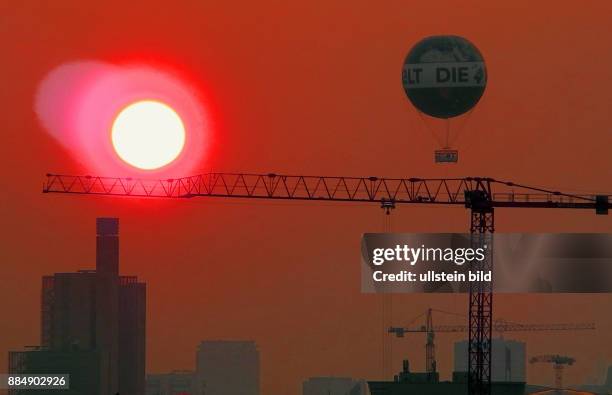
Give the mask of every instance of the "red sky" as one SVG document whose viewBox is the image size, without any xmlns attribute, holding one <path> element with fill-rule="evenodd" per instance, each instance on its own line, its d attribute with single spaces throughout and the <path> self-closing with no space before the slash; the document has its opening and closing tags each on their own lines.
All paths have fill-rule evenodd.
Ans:
<svg viewBox="0 0 612 395">
<path fill-rule="evenodd" d="M 0 252 L 1 267 L 0 308 L 5 316 L 0 327 L 0 372 L 6 369 L 6 351 L 38 342 L 40 276 L 94 266 L 94 217 L 103 215 L 121 217 L 122 272 L 141 276 L 148 284 L 148 371 L 193 368 L 195 347 L 202 339 L 254 338 L 261 348 L 264 395 L 299 394 L 303 378 L 327 374 L 376 379 L 380 373 L 380 297 L 359 293 L 359 240 L 362 232 L 382 231 L 382 213 L 376 206 L 212 200 L 156 201 L 42 195 L 40 191 L 45 172 L 82 173 L 87 171 L 43 131 L 32 109 L 37 85 L 51 69 L 68 61 L 83 60 L 152 63 L 177 72 L 206 98 L 214 118 L 212 148 L 201 170 L 308 174 L 423 177 L 481 175 L 564 190 L 611 192 L 612 39 L 612 5 L 605 1 L 577 2 L 530 1 L 344 2 L 139 2 L 107 1 L 98 3 L 66 0 L 53 2 L 22 1 L 0 4 L 1 91 L 3 135 Z M 434 142 L 402 91 L 400 75 L 403 59 L 415 41 L 432 34 L 464 35 L 479 47 L 488 64 L 489 86 L 460 139 L 460 163 L 453 167 L 432 164 Z M 581 382 L 612 361 L 612 295 L 518 296 L 496 296 L 495 314 L 508 320 L 531 322 L 595 321 L 598 329 L 587 333 L 511 335 L 528 342 L 528 354 L 567 353 L 579 361 L 567 371 L 566 382 Z M 498 232 L 611 232 L 612 219 L 585 212 L 498 211 L 496 218 Z M 468 217 L 464 209 L 403 207 L 392 214 L 394 232 L 466 232 Z M 466 296 L 395 296 L 394 323 L 401 324 L 430 306 L 445 310 L 466 311 Z M 425 339 L 417 337 L 394 342 L 394 371 L 402 357 L 410 358 L 415 369 L 423 369 Z M 459 337 L 437 336 L 439 368 L 447 378 L 451 369 L 451 343 Z M 530 366 L 530 377 L 552 381 L 552 368 Z"/>
</svg>

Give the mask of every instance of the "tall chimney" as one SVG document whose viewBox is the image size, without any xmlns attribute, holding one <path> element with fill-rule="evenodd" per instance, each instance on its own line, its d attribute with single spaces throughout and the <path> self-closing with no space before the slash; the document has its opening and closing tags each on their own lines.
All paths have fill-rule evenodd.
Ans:
<svg viewBox="0 0 612 395">
<path fill-rule="evenodd" d="M 119 266 L 119 239 L 118 232 L 119 222 L 118 218 L 96 218 L 96 274 L 97 278 L 96 287 L 96 348 L 99 352 L 100 374 L 100 394 L 114 394 L 118 392 L 118 338 Z"/>
<path fill-rule="evenodd" d="M 119 222 L 118 218 L 96 218 L 96 270 L 98 273 L 102 273 L 114 275 L 118 275 L 119 271 Z"/>
</svg>

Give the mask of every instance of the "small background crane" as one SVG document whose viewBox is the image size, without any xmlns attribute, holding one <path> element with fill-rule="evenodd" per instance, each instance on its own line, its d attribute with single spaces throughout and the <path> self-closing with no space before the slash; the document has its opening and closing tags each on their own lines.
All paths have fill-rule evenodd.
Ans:
<svg viewBox="0 0 612 395">
<path fill-rule="evenodd" d="M 573 357 L 557 355 L 541 355 L 530 358 L 529 363 L 552 363 L 554 371 L 555 377 L 555 388 L 558 392 L 563 389 L 563 373 L 565 365 L 571 366 L 576 361 Z"/>
<path fill-rule="evenodd" d="M 390 327 L 388 330 L 389 333 L 401 338 L 407 333 L 426 333 L 426 355 L 425 368 L 427 373 L 431 373 L 436 372 L 435 345 L 435 333 L 447 333 L 468 332 L 468 325 L 433 325 L 433 312 L 463 317 L 463 315 L 430 308 L 427 311 L 412 319 L 411 323 L 424 316 L 426 321 L 424 325 L 413 327 Z M 497 319 L 492 321 L 492 331 L 499 334 L 502 339 L 504 332 L 521 332 L 544 331 L 590 330 L 595 329 L 595 323 L 565 323 L 543 324 L 531 324 L 510 322 L 502 319 Z"/>
</svg>

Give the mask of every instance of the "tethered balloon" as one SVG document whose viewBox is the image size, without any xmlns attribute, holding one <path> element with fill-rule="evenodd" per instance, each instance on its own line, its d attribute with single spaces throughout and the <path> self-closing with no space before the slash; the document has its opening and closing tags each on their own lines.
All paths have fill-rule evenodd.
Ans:
<svg viewBox="0 0 612 395">
<path fill-rule="evenodd" d="M 483 57 L 477 48 L 466 39 L 458 36 L 432 36 L 424 39 L 417 43 L 409 52 L 404 62 L 402 73 L 402 83 L 407 96 L 418 112 L 434 118 L 443 119 L 446 124 L 446 140 L 436 137 L 443 150 L 436 151 L 436 162 L 456 162 L 458 157 L 457 151 L 450 148 L 451 141 L 450 130 L 450 119 L 471 112 L 483 95 L 487 81 L 487 73 Z"/>
</svg>

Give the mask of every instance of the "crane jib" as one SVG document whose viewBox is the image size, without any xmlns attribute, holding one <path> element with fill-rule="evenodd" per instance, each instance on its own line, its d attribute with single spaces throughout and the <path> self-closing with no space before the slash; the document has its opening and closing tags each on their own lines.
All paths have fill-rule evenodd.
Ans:
<svg viewBox="0 0 612 395">
<path fill-rule="evenodd" d="M 153 180 L 115 177 L 82 176 L 47 174 L 43 187 L 44 193 L 61 193 L 118 196 L 176 198 L 209 197 L 296 200 L 387 203 L 391 205 L 402 204 L 459 205 L 469 208 L 518 208 L 593 209 L 598 214 L 606 214 L 611 207 L 610 195 L 583 194 L 576 195 L 482 177 L 474 177 L 439 179 L 326 176 L 280 175 L 273 173 L 256 174 L 250 173 L 207 173 L 183 178 Z"/>
</svg>

